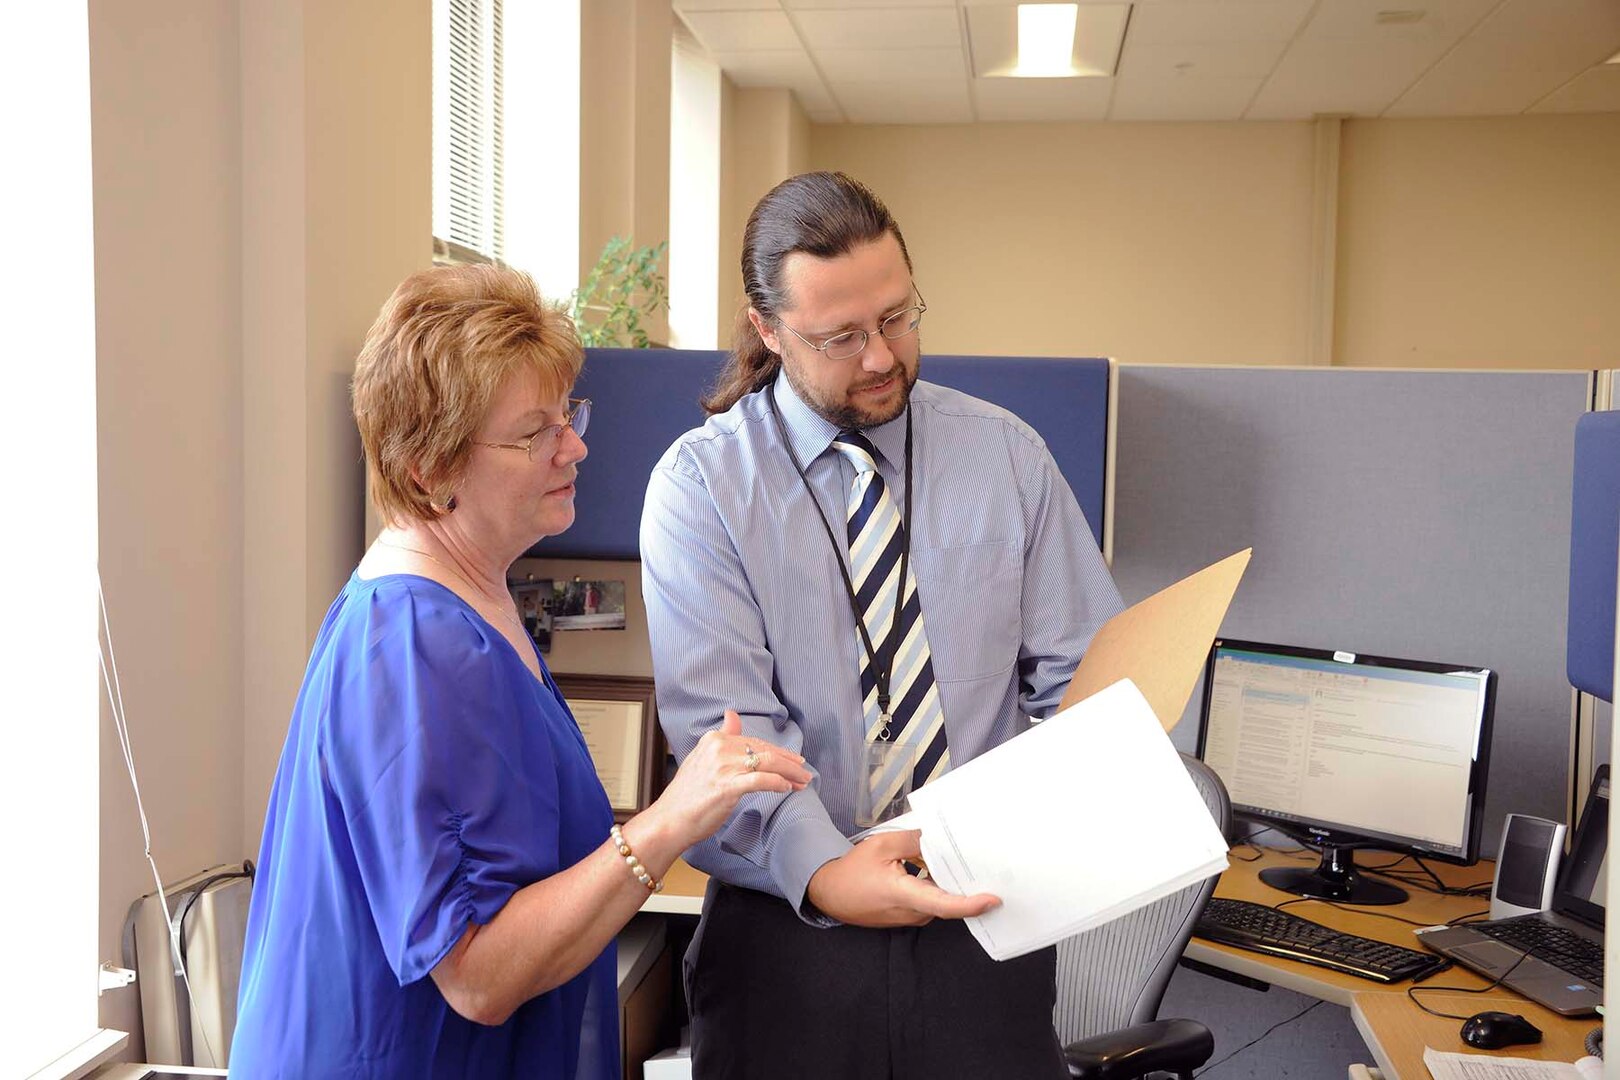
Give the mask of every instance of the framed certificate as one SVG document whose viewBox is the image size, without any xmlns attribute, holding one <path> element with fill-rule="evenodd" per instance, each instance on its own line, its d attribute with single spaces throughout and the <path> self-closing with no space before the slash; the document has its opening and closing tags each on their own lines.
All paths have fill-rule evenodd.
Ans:
<svg viewBox="0 0 1620 1080">
<path fill-rule="evenodd" d="M 622 822 L 648 806 L 660 791 L 665 752 L 663 738 L 657 723 L 654 683 L 651 678 L 561 674 L 552 673 L 581 731 L 617 820 Z"/>
</svg>

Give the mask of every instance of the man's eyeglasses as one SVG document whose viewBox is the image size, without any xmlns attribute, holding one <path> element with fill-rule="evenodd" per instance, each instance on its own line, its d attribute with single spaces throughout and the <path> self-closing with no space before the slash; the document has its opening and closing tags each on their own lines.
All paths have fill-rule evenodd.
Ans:
<svg viewBox="0 0 1620 1080">
<path fill-rule="evenodd" d="M 531 462 L 539 458 L 549 458 L 554 456 L 564 430 L 570 428 L 583 439 L 588 426 L 592 405 L 590 399 L 569 399 L 569 409 L 562 423 L 549 425 L 540 429 L 522 442 L 504 443 L 474 441 L 476 445 L 493 448 L 523 451 Z"/>
<path fill-rule="evenodd" d="M 863 329 L 852 330 L 831 336 L 818 345 L 778 318 L 776 322 L 813 350 L 820 352 L 829 360 L 838 361 L 850 359 L 864 352 L 871 334 Z M 879 330 L 884 338 L 891 340 L 899 339 L 917 331 L 923 314 L 928 306 L 917 289 L 918 303 L 890 314 L 879 323 Z"/>
</svg>

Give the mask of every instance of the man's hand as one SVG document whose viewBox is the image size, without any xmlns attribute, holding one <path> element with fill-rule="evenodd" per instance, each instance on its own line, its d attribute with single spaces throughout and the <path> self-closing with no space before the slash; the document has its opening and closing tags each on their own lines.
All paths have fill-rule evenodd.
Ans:
<svg viewBox="0 0 1620 1080">
<path fill-rule="evenodd" d="M 919 830 L 879 833 L 864 840 L 843 856 L 821 866 L 808 882 L 807 898 L 823 913 L 846 924 L 870 927 L 916 926 L 937 918 L 962 918 L 979 915 L 999 905 L 999 898 L 985 893 L 966 898 L 945 892 L 932 882 L 914 878 L 905 871 L 903 862 L 920 858 Z"/>
</svg>

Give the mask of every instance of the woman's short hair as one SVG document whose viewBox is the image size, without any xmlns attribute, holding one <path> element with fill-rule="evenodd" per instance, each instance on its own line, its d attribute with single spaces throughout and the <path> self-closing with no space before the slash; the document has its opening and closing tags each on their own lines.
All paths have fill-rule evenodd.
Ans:
<svg viewBox="0 0 1620 1080">
<path fill-rule="evenodd" d="M 357 359 L 352 386 L 353 410 L 366 458 L 371 495 L 385 521 L 429 520 L 444 513 L 496 392 L 513 373 L 531 370 L 538 378 L 543 398 L 563 397 L 577 380 L 584 356 L 571 320 L 558 308 L 543 302 L 533 280 L 522 271 L 487 265 L 437 267 L 409 276 L 393 291 L 369 331 Z"/>
</svg>

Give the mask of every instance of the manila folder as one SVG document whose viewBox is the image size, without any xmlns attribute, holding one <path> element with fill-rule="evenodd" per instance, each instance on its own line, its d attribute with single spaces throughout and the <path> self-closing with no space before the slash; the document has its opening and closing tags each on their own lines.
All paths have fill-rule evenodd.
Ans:
<svg viewBox="0 0 1620 1080">
<path fill-rule="evenodd" d="M 1003 901 L 999 907 L 966 923 L 991 958 L 1005 961 L 1109 921 L 1226 869 L 1227 844 L 1151 706 L 1135 684 L 1126 678 L 1007 742 L 953 769 L 910 795 L 911 812 L 881 828 L 920 828 L 922 856 L 940 887 L 957 894 L 993 893 Z"/>
<path fill-rule="evenodd" d="M 1245 549 L 1185 578 L 1111 618 L 1094 635 L 1060 703 L 1061 711 L 1125 677 L 1132 680 L 1152 707 L 1166 732 L 1174 728 L 1181 718 L 1224 617 L 1250 559 L 1252 549 Z"/>
</svg>

